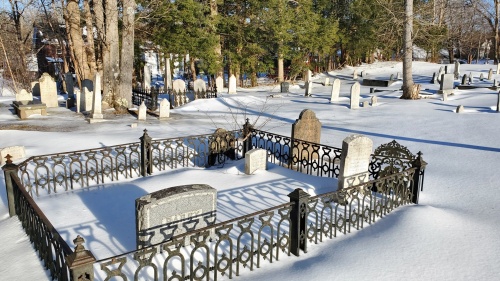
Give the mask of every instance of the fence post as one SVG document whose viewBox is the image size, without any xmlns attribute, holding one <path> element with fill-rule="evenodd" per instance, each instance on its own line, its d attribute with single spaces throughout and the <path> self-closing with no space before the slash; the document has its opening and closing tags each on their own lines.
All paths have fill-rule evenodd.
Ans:
<svg viewBox="0 0 500 281">
<path fill-rule="evenodd" d="M 290 202 L 293 202 L 292 209 L 290 213 L 290 250 L 293 255 L 299 256 L 301 248 L 306 254 L 307 250 L 307 232 L 306 228 L 307 212 L 307 205 L 310 195 L 304 191 L 300 188 L 297 188 L 287 196 L 290 198 Z"/>
<path fill-rule="evenodd" d="M 412 166 L 413 167 L 417 168 L 415 172 L 413 181 L 414 183 L 412 189 L 412 203 L 417 204 L 418 204 L 419 198 L 419 192 L 423 190 L 423 185 L 425 168 L 427 164 L 428 163 L 424 161 L 422 157 L 422 153 L 419 151 L 417 154 L 417 158 L 413 161 Z"/>
<path fill-rule="evenodd" d="M 151 142 L 152 138 L 147 134 L 147 129 L 144 129 L 144 133 L 142 137 L 140 137 L 141 145 L 141 175 L 144 177 L 148 175 L 152 174 L 152 155 Z"/>
<path fill-rule="evenodd" d="M 13 163 L 11 159 L 12 158 L 10 154 L 7 154 L 6 159 L 6 163 L 2 168 L 4 172 L 5 181 L 8 204 L 9 213 L 10 217 L 12 217 L 16 215 L 15 206 L 14 187 L 13 186 L 12 177 L 18 175 L 18 166 L 14 164 Z"/>
<path fill-rule="evenodd" d="M 247 152 L 252 149 L 252 139 L 251 134 L 253 130 L 254 129 L 252 124 L 249 123 L 249 119 L 247 118 L 245 123 L 243 126 L 243 157 L 245 156 L 246 152 Z"/>
<path fill-rule="evenodd" d="M 66 257 L 66 262 L 70 270 L 72 280 L 83 280 L 94 281 L 94 272 L 93 265 L 96 260 L 94 256 L 91 251 L 84 249 L 86 248 L 82 245 L 85 241 L 82 237 L 78 235 L 76 239 L 73 240 L 76 246 L 74 252 Z"/>
</svg>

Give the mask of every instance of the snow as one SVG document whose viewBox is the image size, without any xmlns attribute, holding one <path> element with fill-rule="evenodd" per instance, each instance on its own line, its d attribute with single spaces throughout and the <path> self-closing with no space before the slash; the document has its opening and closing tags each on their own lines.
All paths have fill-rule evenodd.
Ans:
<svg viewBox="0 0 500 281">
<path fill-rule="evenodd" d="M 422 85 L 424 98 L 416 101 L 399 100 L 401 81 L 395 83 L 385 91 L 369 94 L 369 87 L 361 87 L 361 100 L 368 100 L 371 95 L 378 95 L 378 106 L 352 110 L 348 108 L 353 69 L 364 70 L 370 78 L 384 78 L 401 71 L 401 62 L 380 62 L 375 64 L 353 67 L 314 76 L 313 97 L 304 97 L 303 82 L 290 86 L 291 93 L 279 93 L 279 86 L 264 86 L 248 89 L 238 89 L 238 94 L 215 99 L 194 101 L 172 111 L 169 120 L 160 121 L 152 117 L 141 123 L 132 115 L 118 116 L 109 111 L 105 112 L 106 123 L 88 124 L 81 115 L 63 108 L 49 109 L 47 116 L 37 116 L 25 121 L 18 120 L 9 105 L 14 98 L 8 89 L 0 98 L 0 147 L 24 145 L 28 156 L 114 145 L 138 141 L 144 128 L 153 139 L 212 133 L 216 127 L 236 129 L 249 117 L 252 123 L 259 117 L 256 126 L 283 135 L 290 135 L 291 126 L 304 108 L 312 109 L 322 124 L 321 143 L 341 148 L 342 140 L 350 134 L 362 134 L 372 138 L 375 148 L 394 139 L 414 153 L 422 150 L 427 166 L 424 186 L 419 205 L 403 206 L 373 224 L 358 231 L 317 244 L 309 244 L 308 251 L 299 257 L 291 256 L 242 274 L 237 280 L 494 280 L 500 278 L 500 249 L 497 193 L 500 181 L 496 173 L 500 164 L 500 114 L 496 112 L 497 92 L 486 89 L 458 90 L 444 102 L 436 93 L 439 86 L 429 82 L 433 72 L 437 72 L 441 65 L 421 62 L 414 62 L 414 80 Z M 133 200 L 157 188 L 193 183 L 206 183 L 218 189 L 221 220 L 287 202 L 286 195 L 298 185 L 311 194 L 319 194 L 335 189 L 336 181 L 298 174 L 274 165 L 253 175 L 243 175 L 243 162 L 204 171 L 198 168 L 176 170 L 126 182 L 42 197 L 36 200 L 68 242 L 78 233 L 76 223 L 84 223 L 88 233 L 82 233 L 87 246 L 101 259 L 134 246 L 135 229 L 126 228 L 134 221 L 133 207 L 122 207 L 123 212 L 105 212 L 109 208 L 118 207 L 103 198 L 111 196 Z M 9 218 L 3 176 L 1 172 L 0 181 L 0 257 L 2 279 L 45 280 L 47 275 L 16 218 Z M 329 103 L 330 88 L 320 85 L 325 77 L 340 77 L 342 81 L 340 102 Z M 461 73 L 487 74 L 492 65 L 478 64 L 461 64 Z M 458 105 L 465 106 L 465 112 L 460 114 L 454 112 Z M 120 223 L 110 223 L 123 213 Z M 234 125 L 233 116 L 237 116 L 238 125 Z M 138 123 L 137 129 L 131 127 L 131 123 Z M 500 74 L 492 77 L 499 80 Z M 98 227 L 101 223 L 108 228 Z"/>
</svg>

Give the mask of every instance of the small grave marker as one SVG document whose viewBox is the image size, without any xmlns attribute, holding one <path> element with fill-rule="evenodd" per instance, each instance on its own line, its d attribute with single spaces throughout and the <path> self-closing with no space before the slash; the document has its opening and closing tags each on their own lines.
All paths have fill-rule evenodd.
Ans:
<svg viewBox="0 0 500 281">
<path fill-rule="evenodd" d="M 249 175 L 254 173 L 255 171 L 260 170 L 267 170 L 267 149 L 255 148 L 245 153 L 245 174 Z"/>
</svg>

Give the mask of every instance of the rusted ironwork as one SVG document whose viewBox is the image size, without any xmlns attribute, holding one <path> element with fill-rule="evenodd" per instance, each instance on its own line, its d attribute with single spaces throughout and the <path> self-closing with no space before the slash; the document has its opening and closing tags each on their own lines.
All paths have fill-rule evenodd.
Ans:
<svg viewBox="0 0 500 281">
<path fill-rule="evenodd" d="M 164 93 L 160 93 L 158 89 L 154 87 L 149 88 L 151 89 L 137 88 L 133 88 L 132 91 L 132 104 L 139 106 L 144 102 L 147 108 L 152 111 L 156 111 L 158 106 L 158 95 Z"/>
</svg>

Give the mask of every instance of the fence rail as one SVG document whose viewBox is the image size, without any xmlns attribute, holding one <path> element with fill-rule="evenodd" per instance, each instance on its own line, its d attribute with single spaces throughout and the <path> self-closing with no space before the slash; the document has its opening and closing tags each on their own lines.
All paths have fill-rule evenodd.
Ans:
<svg viewBox="0 0 500 281">
<path fill-rule="evenodd" d="M 291 202 L 188 233 L 173 237 L 170 241 L 98 261 L 94 268 L 98 277 L 107 280 L 113 277 L 128 276 L 137 280 L 143 279 L 152 280 L 217 280 L 224 275 L 228 277 L 239 276 L 245 270 L 254 270 L 265 264 L 279 261 L 283 255 L 306 253 L 309 245 L 313 245 L 362 228 L 385 216 L 399 206 L 412 203 L 412 193 L 416 168 L 412 168 L 405 171 L 342 190 L 311 197 L 301 189 L 297 189 L 289 195 Z M 379 192 L 372 191 L 373 184 L 378 187 Z M 184 241 L 189 236 L 191 241 Z M 214 237 L 209 235 L 215 233 Z"/>
<path fill-rule="evenodd" d="M 245 270 L 253 270 L 264 264 L 278 261 L 282 255 L 299 254 L 307 251 L 307 246 L 365 227 L 400 206 L 418 202 L 419 193 L 422 189 L 426 164 L 420 152 L 416 155 L 394 141 L 377 148 L 372 156 L 369 168 L 371 181 L 337 191 L 312 197 L 300 189 L 288 194 L 291 202 L 174 237 L 168 241 L 96 262 L 92 254 L 84 249 L 82 237 L 73 241 L 78 245 L 73 252 L 33 201 L 43 191 L 48 193 L 71 190 L 75 188 L 147 175 L 160 171 L 182 167 L 209 167 L 215 165 L 223 165 L 229 160 L 242 159 L 247 151 L 253 148 L 262 148 L 268 150 L 268 161 L 306 174 L 335 178 L 339 177 L 341 149 L 294 139 L 262 131 L 250 130 L 249 124 L 245 124 L 243 131 L 227 131 L 219 129 L 214 134 L 152 140 L 145 130 L 139 142 L 108 147 L 31 157 L 15 166 L 9 158 L 4 168 L 10 216 L 17 215 L 44 263 L 54 279 L 65 280 L 94 279 L 94 272 L 100 278 L 107 280 L 114 277 L 154 280 L 216 280 L 222 276 L 238 276 Z"/>
</svg>

